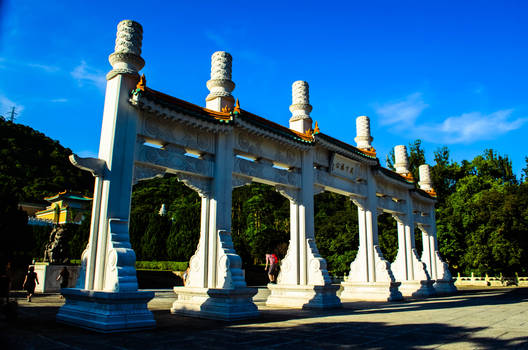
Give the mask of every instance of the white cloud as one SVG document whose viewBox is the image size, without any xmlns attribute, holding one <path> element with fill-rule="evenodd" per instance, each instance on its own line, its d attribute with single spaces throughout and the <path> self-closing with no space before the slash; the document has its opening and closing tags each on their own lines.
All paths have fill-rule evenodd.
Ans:
<svg viewBox="0 0 528 350">
<path fill-rule="evenodd" d="M 24 106 L 18 103 L 17 103 L 5 96 L 0 94 L 0 115 L 4 116 L 7 120 L 10 117 L 11 113 L 13 107 L 15 107 L 15 118 L 20 117 L 20 115 L 24 109 Z"/>
<path fill-rule="evenodd" d="M 37 63 L 27 63 L 26 65 L 29 67 L 34 68 L 45 71 L 46 72 L 51 73 L 59 71 L 60 69 L 59 67 L 48 65 Z"/>
<path fill-rule="evenodd" d="M 429 125 L 420 125 L 416 126 L 416 132 L 421 133 L 423 139 L 430 141 L 449 144 L 460 143 L 470 143 L 474 141 L 493 139 L 508 132 L 519 128 L 528 121 L 528 118 L 522 118 L 512 119 L 511 116 L 514 110 L 502 110 L 486 115 L 479 112 L 464 113 L 460 115 L 447 118 L 443 122 Z"/>
<path fill-rule="evenodd" d="M 415 93 L 406 97 L 405 99 L 385 104 L 377 107 L 376 110 L 377 114 L 381 116 L 380 124 L 385 125 L 394 125 L 397 129 L 404 128 L 414 124 L 417 118 L 428 105 L 424 103 L 421 93 Z"/>
<path fill-rule="evenodd" d="M 105 74 L 100 70 L 90 66 L 83 60 L 71 73 L 71 76 L 78 81 L 79 85 L 82 86 L 86 83 L 93 85 L 104 91 L 106 85 L 106 81 Z"/>
<path fill-rule="evenodd" d="M 50 100 L 50 102 L 55 103 L 63 103 L 68 102 L 68 99 L 64 98 L 58 98 Z"/>
<path fill-rule="evenodd" d="M 419 123 L 419 118 L 428 105 L 423 101 L 421 93 L 414 93 L 399 101 L 387 103 L 376 108 L 376 111 L 380 117 L 380 124 L 392 126 L 392 131 L 395 133 L 405 132 L 415 137 L 432 142 L 445 144 L 468 143 L 476 141 L 493 139 L 508 132 L 519 128 L 528 121 L 528 118 L 519 118 L 515 119 L 511 118 L 514 110 L 500 110 L 490 114 L 484 114 L 477 112 L 464 113 L 457 116 L 451 116 L 438 123 Z"/>
<path fill-rule="evenodd" d="M 97 158 L 98 156 L 97 152 L 96 152 L 92 150 L 85 150 L 77 152 L 76 151 L 76 155 L 80 157 L 87 158 Z"/>
<path fill-rule="evenodd" d="M 213 42 L 214 44 L 223 49 L 226 50 L 228 49 L 227 41 L 221 36 L 211 31 L 208 30 L 204 32 L 205 37 Z"/>
<path fill-rule="evenodd" d="M 17 71 L 21 69 L 25 69 L 30 68 L 46 72 L 47 73 L 55 73 L 60 71 L 60 67 L 56 66 L 45 64 L 34 62 L 27 62 L 22 60 L 12 59 L 5 59 L 4 57 L 0 57 L 0 69 L 7 69 Z"/>
</svg>

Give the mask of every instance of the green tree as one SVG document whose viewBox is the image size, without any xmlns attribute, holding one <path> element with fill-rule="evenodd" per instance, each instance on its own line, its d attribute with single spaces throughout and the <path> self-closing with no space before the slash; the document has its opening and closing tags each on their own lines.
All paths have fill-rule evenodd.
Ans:
<svg viewBox="0 0 528 350">
<path fill-rule="evenodd" d="M 385 213 L 378 216 L 378 238 L 380 247 L 383 253 L 385 259 L 390 262 L 394 261 L 398 251 L 398 246 L 397 225 L 396 220 L 389 214 Z"/>
<path fill-rule="evenodd" d="M 168 213 L 172 220 L 172 226 L 167 241 L 167 253 L 169 260 L 178 261 L 188 261 L 195 251 L 197 247 L 200 235 L 200 214 L 201 203 L 199 197 L 194 193 L 181 196 L 173 201 L 170 205 Z"/>
<path fill-rule="evenodd" d="M 242 214 L 246 219 L 245 231 L 242 240 L 248 248 L 253 263 L 258 263 L 263 262 L 266 252 L 278 252 L 279 248 L 289 240 L 289 204 L 288 200 L 268 186 L 260 184 L 254 184 L 243 188 L 249 192 L 242 206 Z"/>
<path fill-rule="evenodd" d="M 141 240 L 140 250 L 142 259 L 156 261 L 160 260 L 161 261 L 167 260 L 167 252 L 166 248 L 167 240 L 171 227 L 171 221 L 166 215 L 150 214 L 147 229 Z"/>
<path fill-rule="evenodd" d="M 315 235 L 317 246 L 321 255 L 327 260 L 328 269 L 331 274 L 341 276 L 348 274 L 350 267 L 350 263 L 354 260 L 358 250 L 359 244 L 359 237 L 357 217 L 357 207 L 350 199 L 344 196 L 333 193 L 324 192 L 316 196 L 314 201 L 315 207 L 315 214 L 314 218 L 315 226 Z"/>
<path fill-rule="evenodd" d="M 93 178 L 89 173 L 76 168 L 69 162 L 68 157 L 73 151 L 61 146 L 60 143 L 29 127 L 0 119 L 0 173 L 10 179 L 11 186 L 18 195 L 19 201 L 42 202 L 44 197 L 52 195 L 67 189 L 80 192 L 84 194 L 90 194 L 93 190 Z"/>
<path fill-rule="evenodd" d="M 526 264 L 523 239 L 528 229 L 525 211 L 519 204 L 524 202 L 519 196 L 522 190 L 513 174 L 510 160 L 506 157 L 498 155 L 493 150 L 486 150 L 483 155 L 475 157 L 472 162 L 463 161 L 461 166 L 443 165 L 443 169 L 439 167 L 440 172 L 448 173 L 448 179 L 456 179 L 453 185 L 446 181 L 439 183 L 445 185 L 442 192 L 445 196 L 437 211 L 437 225 L 439 245 L 441 253 L 453 269 L 466 273 L 475 272 L 479 274 L 488 273 L 492 274 L 517 272 Z"/>
</svg>

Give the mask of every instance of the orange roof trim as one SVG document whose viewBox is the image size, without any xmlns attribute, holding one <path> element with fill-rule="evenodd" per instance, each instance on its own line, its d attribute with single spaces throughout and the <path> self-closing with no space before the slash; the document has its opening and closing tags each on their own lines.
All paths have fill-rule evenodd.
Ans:
<svg viewBox="0 0 528 350">
<path fill-rule="evenodd" d="M 177 104 L 182 105 L 188 108 L 207 113 L 207 114 L 215 119 L 225 121 L 233 120 L 231 115 L 230 112 L 219 112 L 205 108 L 183 100 L 177 98 L 163 93 L 149 88 L 145 86 L 145 90 L 153 94 L 166 101 Z"/>
<path fill-rule="evenodd" d="M 377 157 L 377 155 L 376 150 L 372 147 L 366 149 L 358 148 L 359 151 L 369 156 L 373 157 Z"/>
</svg>

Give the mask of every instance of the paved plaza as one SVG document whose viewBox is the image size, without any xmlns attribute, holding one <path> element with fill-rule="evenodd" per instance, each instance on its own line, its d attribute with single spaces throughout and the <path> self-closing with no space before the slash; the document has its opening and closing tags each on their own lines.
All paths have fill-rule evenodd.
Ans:
<svg viewBox="0 0 528 350">
<path fill-rule="evenodd" d="M 203 349 L 340 349 L 345 348 L 380 349 L 528 349 L 528 288 L 503 288 L 483 290 L 461 290 L 458 295 L 391 303 L 357 301 L 345 303 L 342 309 L 330 311 L 321 311 L 269 308 L 264 305 L 268 293 L 267 289 L 260 289 L 255 300 L 262 314 L 257 320 L 230 322 L 206 320 L 173 315 L 168 311 L 175 296 L 169 291 L 157 291 L 157 297 L 148 304 L 157 322 L 157 328 L 153 330 L 114 334 L 101 334 L 56 323 L 55 314 L 63 302 L 56 294 L 36 296 L 31 304 L 19 297 L 19 318 L 16 324 L 8 325 L 2 315 L 0 319 L 1 331 L 0 349 L 37 349 L 41 350 L 62 349 Z"/>
</svg>

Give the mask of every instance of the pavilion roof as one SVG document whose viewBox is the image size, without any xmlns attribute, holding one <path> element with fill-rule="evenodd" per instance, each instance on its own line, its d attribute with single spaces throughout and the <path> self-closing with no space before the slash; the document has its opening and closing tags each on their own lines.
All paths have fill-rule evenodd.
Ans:
<svg viewBox="0 0 528 350">
<path fill-rule="evenodd" d="M 69 190 L 65 190 L 65 191 L 60 192 L 57 194 L 52 196 L 46 197 L 44 199 L 49 202 L 54 202 L 60 200 L 69 199 L 83 201 L 90 201 L 93 199 L 92 198 L 81 195 L 83 194 L 67 191 Z"/>
</svg>

